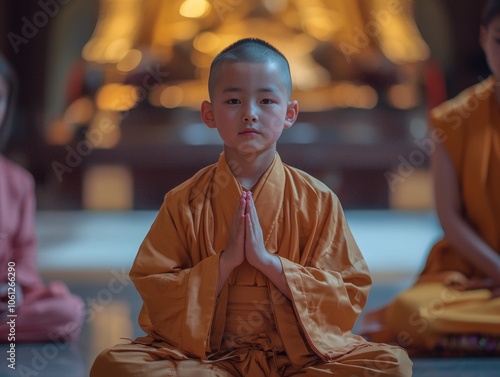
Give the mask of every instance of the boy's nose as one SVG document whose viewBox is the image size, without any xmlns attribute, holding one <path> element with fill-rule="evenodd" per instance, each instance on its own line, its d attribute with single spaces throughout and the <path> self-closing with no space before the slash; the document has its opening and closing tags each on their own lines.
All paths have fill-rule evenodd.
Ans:
<svg viewBox="0 0 500 377">
<path fill-rule="evenodd" d="M 249 123 L 247 122 L 251 122 L 253 123 L 257 122 L 257 116 L 255 115 L 246 115 L 243 117 L 243 121 Z"/>
<path fill-rule="evenodd" d="M 247 123 L 252 122 L 252 123 L 256 123 L 258 121 L 258 117 L 253 107 L 248 107 L 250 108 L 247 108 L 243 115 L 243 121 Z"/>
</svg>

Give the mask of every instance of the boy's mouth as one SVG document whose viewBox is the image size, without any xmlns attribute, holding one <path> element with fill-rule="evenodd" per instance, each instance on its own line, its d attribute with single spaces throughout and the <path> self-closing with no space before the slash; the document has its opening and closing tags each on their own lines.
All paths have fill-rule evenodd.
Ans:
<svg viewBox="0 0 500 377">
<path fill-rule="evenodd" d="M 247 129 L 243 130 L 245 131 L 240 132 L 240 134 L 258 134 L 260 133 L 256 130 L 251 128 Z"/>
</svg>

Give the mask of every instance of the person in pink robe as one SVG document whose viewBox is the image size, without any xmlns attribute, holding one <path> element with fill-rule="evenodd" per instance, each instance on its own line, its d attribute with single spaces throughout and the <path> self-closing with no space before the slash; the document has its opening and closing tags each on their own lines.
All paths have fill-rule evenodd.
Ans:
<svg viewBox="0 0 500 377">
<path fill-rule="evenodd" d="M 45 285 L 40 276 L 37 266 L 37 250 L 35 226 L 35 185 L 32 175 L 21 167 L 8 160 L 0 154 L 0 343 L 16 344 L 17 343 L 74 341 L 78 337 L 83 320 L 84 306 L 82 299 L 70 293 L 63 282 L 55 281 Z M 7 140 L 14 106 L 17 83 L 13 70 L 0 54 L 0 153 Z"/>
</svg>

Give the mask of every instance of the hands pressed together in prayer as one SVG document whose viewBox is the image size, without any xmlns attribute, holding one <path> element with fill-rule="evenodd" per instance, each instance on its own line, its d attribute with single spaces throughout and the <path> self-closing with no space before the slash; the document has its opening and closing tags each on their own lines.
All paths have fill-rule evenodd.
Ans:
<svg viewBox="0 0 500 377">
<path fill-rule="evenodd" d="M 268 252 L 265 248 L 262 231 L 251 192 L 244 191 L 240 198 L 234 215 L 229 237 L 228 245 L 221 256 L 220 265 L 220 271 L 218 291 L 219 293 L 231 272 L 242 263 L 246 260 L 251 265 L 262 272 L 266 276 L 290 299 L 290 293 L 283 273 L 283 269 L 280 259 L 276 256 Z"/>
<path fill-rule="evenodd" d="M 235 268 L 239 265 L 246 259 L 249 264 L 260 270 L 265 265 L 269 264 L 272 258 L 276 259 L 276 257 L 268 253 L 264 246 L 263 235 L 254 203 L 251 192 L 243 192 L 238 203 L 233 220 L 228 244 L 224 253 L 227 257 L 226 261 Z"/>
</svg>

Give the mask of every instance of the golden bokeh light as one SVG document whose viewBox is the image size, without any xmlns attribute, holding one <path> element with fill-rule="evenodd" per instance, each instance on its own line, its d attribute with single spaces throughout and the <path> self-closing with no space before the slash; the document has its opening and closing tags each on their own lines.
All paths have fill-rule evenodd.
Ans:
<svg viewBox="0 0 500 377">
<path fill-rule="evenodd" d="M 160 104 L 167 108 L 174 108 L 179 106 L 182 104 L 183 96 L 183 89 L 178 86 L 168 86 L 161 91 L 160 98 Z"/>
<path fill-rule="evenodd" d="M 125 57 L 130 49 L 134 47 L 141 24 L 141 12 L 142 0 L 101 0 L 101 9 L 100 16 L 92 37 L 83 48 L 82 55 L 86 61 L 101 63 L 117 63 Z"/>
<path fill-rule="evenodd" d="M 79 123 L 79 125 L 86 124 L 90 122 L 94 114 L 94 104 L 92 100 L 88 97 L 80 97 L 68 106 L 64 114 L 63 119 L 65 123 L 74 125 Z"/>
<path fill-rule="evenodd" d="M 137 90 L 133 85 L 113 84 L 106 84 L 100 88 L 96 95 L 96 100 L 98 108 L 104 110 L 125 111 L 130 109 L 136 105 L 139 97 Z"/>
<path fill-rule="evenodd" d="M 90 167 L 86 170 L 83 178 L 83 204 L 85 209 L 92 210 L 130 210 L 133 206 L 133 179 L 131 170 L 128 167 L 119 165 L 102 165 Z"/>
<path fill-rule="evenodd" d="M 407 84 L 399 84 L 391 86 L 389 90 L 388 95 L 388 99 L 391 105 L 399 109 L 409 109 L 414 107 L 418 104 L 419 100 L 418 92 L 416 90 L 413 85 Z"/>
<path fill-rule="evenodd" d="M 203 32 L 196 36 L 193 42 L 193 47 L 198 51 L 204 53 L 211 54 L 216 53 L 219 49 L 219 47 L 221 40 L 217 35 L 211 32 Z"/>
<path fill-rule="evenodd" d="M 167 26 L 168 32 L 171 37 L 177 40 L 189 40 L 194 38 L 198 34 L 199 30 L 199 26 L 197 22 L 193 20 L 184 20 L 186 21 L 177 22 Z"/>
<path fill-rule="evenodd" d="M 208 98 L 207 83 L 210 66 L 215 56 L 225 47 L 241 38 L 252 37 L 266 40 L 285 54 L 290 64 L 294 92 L 303 112 L 326 111 L 337 108 L 371 109 L 377 106 L 381 96 L 392 107 L 398 109 L 411 109 L 422 104 L 421 81 L 422 64 L 429 58 L 429 48 L 421 36 L 414 20 L 411 3 L 391 0 L 350 1 L 330 0 L 259 0 L 254 2 L 226 0 L 100 0 L 100 13 L 93 35 L 83 48 L 82 55 L 95 71 L 100 71 L 102 81 L 94 88 L 93 110 L 85 99 L 70 105 L 49 134 L 54 143 L 63 143 L 78 123 L 95 124 L 101 112 L 125 112 L 137 107 L 140 92 L 148 97 L 147 106 L 169 109 L 184 108 L 198 110 L 201 102 Z M 168 79 L 149 89 L 143 86 L 152 82 L 155 73 L 168 70 Z M 107 136 L 107 147 L 120 140 L 120 122 L 124 119 L 116 118 L 116 133 Z M 124 84 L 132 81 L 137 86 Z"/>
<path fill-rule="evenodd" d="M 109 111 L 101 110 L 96 113 L 86 133 L 85 132 L 87 141 L 91 143 L 94 149 L 111 149 L 118 145 L 121 139 L 120 114 L 114 111 Z"/>
<path fill-rule="evenodd" d="M 142 58 L 142 53 L 140 50 L 136 49 L 130 49 L 125 55 L 122 59 L 122 60 L 117 63 L 117 69 L 120 71 L 125 72 L 129 72 L 133 70 L 138 67 L 141 62 Z"/>
<path fill-rule="evenodd" d="M 211 8 L 210 3 L 206 0 L 184 0 L 180 7 L 179 12 L 181 16 L 188 18 L 198 18 L 206 16 L 210 12 Z"/>
</svg>

